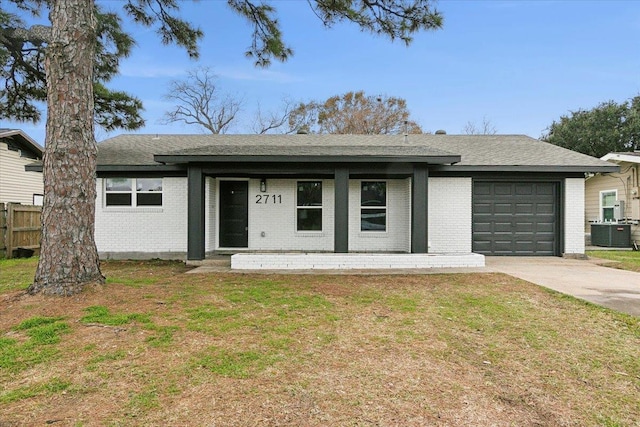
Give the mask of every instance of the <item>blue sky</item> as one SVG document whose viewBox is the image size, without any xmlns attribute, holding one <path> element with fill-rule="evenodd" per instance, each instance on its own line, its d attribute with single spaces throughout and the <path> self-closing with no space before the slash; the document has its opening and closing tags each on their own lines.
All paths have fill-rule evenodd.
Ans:
<svg viewBox="0 0 640 427">
<path fill-rule="evenodd" d="M 257 69 L 243 54 L 250 42 L 251 28 L 228 8 L 225 1 L 202 0 L 198 3 L 182 2 L 182 16 L 204 30 L 199 62 L 190 60 L 184 51 L 172 46 L 163 46 L 152 29 L 126 24 L 138 43 L 132 55 L 122 63 L 120 76 L 109 83 L 110 87 L 130 92 L 144 101 L 147 125 L 138 133 L 203 133 L 199 127 L 178 124 L 162 125 L 159 120 L 172 105 L 162 98 L 170 80 L 184 78 L 188 70 L 198 66 L 209 66 L 219 76 L 218 85 L 222 91 L 243 99 L 244 113 L 230 133 L 250 133 L 249 123 L 259 103 L 261 110 L 277 109 L 285 97 L 300 101 L 321 100 L 350 91 L 364 90 L 366 94 L 406 98 L 412 118 L 428 131 L 443 129 L 450 134 L 461 133 L 467 122 L 479 124 L 486 118 L 503 134 L 524 134 L 538 138 L 553 121 L 573 110 L 591 108 L 606 100 L 622 101 L 640 94 L 640 1 L 439 1 L 436 6 L 444 15 L 444 29 L 418 34 L 410 46 L 360 31 L 355 25 L 343 23 L 326 30 L 303 0 L 274 1 L 285 39 L 294 50 L 294 56 L 286 63 L 274 62 L 269 69 Z M 0 127 L 22 128 L 40 143 L 44 142 L 44 122 L 34 125 L 2 121 Z M 121 0 L 100 1 L 113 11 L 121 9 Z M 98 129 L 97 140 L 123 132 L 107 133 Z"/>
</svg>

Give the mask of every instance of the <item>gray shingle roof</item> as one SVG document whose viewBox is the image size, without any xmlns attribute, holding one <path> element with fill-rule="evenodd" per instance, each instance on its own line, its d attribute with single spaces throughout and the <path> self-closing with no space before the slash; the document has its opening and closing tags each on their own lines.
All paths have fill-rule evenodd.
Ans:
<svg viewBox="0 0 640 427">
<path fill-rule="evenodd" d="M 452 135 L 443 142 L 442 147 L 452 152 L 460 154 L 462 158 L 458 166 L 522 166 L 526 165 L 537 166 L 605 166 L 609 165 L 599 159 L 523 135 L 466 135 L 456 136 Z"/>
<path fill-rule="evenodd" d="M 444 156 L 459 155 L 462 159 L 453 167 L 569 167 L 593 171 L 613 166 L 607 162 L 522 135 L 410 135 L 406 138 L 402 135 L 187 135 L 150 135 L 133 134 L 114 137 L 99 144 L 98 165 L 157 165 L 153 155 L 186 156 L 306 156 L 311 155 L 334 156 Z"/>
<path fill-rule="evenodd" d="M 210 156 L 280 156 L 284 155 L 299 156 L 390 156 L 394 157 L 413 156 L 449 156 L 454 154 L 423 146 L 405 146 L 400 152 L 397 146 L 381 145 L 362 146 L 354 145 L 340 146 L 328 144 L 322 145 L 302 145 L 298 146 L 284 145 L 226 145 L 221 144 L 181 150 L 169 154 L 173 156 L 189 155 Z"/>
<path fill-rule="evenodd" d="M 297 156 L 352 156 L 383 155 L 400 157 L 404 155 L 427 156 L 450 156 L 454 154 L 437 147 L 421 144 L 404 144 L 404 136 L 360 135 L 122 135 L 107 140 L 99 144 L 98 162 L 102 165 L 145 165 L 158 164 L 154 160 L 153 155 L 190 156 L 280 156 L 284 155 Z"/>
</svg>

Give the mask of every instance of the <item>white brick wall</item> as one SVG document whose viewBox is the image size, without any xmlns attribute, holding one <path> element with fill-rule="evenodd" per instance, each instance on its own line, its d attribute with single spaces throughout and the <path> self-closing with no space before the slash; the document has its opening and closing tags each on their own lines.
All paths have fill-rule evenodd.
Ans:
<svg viewBox="0 0 640 427">
<path fill-rule="evenodd" d="M 485 267 L 485 259 L 483 255 L 471 253 L 461 254 L 358 254 L 354 253 L 344 254 L 317 254 L 282 253 L 278 254 L 234 254 L 231 258 L 231 269 L 254 270 L 266 269 L 271 270 L 286 270 L 307 269 L 328 270 L 345 269 L 418 269 L 468 267 Z"/>
<path fill-rule="evenodd" d="M 97 179 L 98 191 L 96 214 L 96 243 L 101 254 L 120 253 L 177 253 L 185 255 L 187 247 L 187 178 L 163 178 L 163 206 L 158 208 L 105 208 L 103 199 L 104 195 L 103 179 Z M 250 179 L 249 184 L 249 249 L 272 251 L 334 251 L 334 180 L 323 180 L 323 232 L 297 232 L 295 198 L 297 180 L 267 179 L 268 193 L 259 193 L 259 179 Z M 429 250 L 433 253 L 471 253 L 471 178 L 429 178 Z M 360 180 L 349 180 L 349 250 L 356 252 L 410 252 L 411 179 L 387 180 L 387 232 L 360 232 Z M 217 226 L 218 180 L 205 177 L 205 250 L 210 251 L 217 249 Z M 277 203 L 256 203 L 256 195 L 277 195 Z M 574 186 L 584 185 L 580 180 L 571 180 Z"/>
<path fill-rule="evenodd" d="M 267 179 L 267 193 L 260 193 L 259 188 L 260 180 L 252 178 L 249 182 L 249 249 L 254 250 L 333 251 L 334 243 L 334 180 L 320 180 L 322 184 L 323 203 L 322 210 L 322 231 L 316 231 L 300 232 L 296 231 L 296 184 L 299 180 L 273 179 Z M 262 203 L 255 203 L 261 199 Z"/>
<path fill-rule="evenodd" d="M 187 178 L 163 178 L 163 207 L 132 208 L 122 207 L 104 207 L 104 180 L 98 177 L 97 182 L 96 216 L 95 227 L 95 238 L 98 250 L 104 257 L 109 257 L 111 253 L 135 253 L 139 252 L 151 254 L 170 253 L 176 253 L 182 256 L 186 253 L 187 247 Z"/>
<path fill-rule="evenodd" d="M 429 178 L 428 187 L 428 229 L 429 253 L 470 253 L 472 249 L 472 178 L 437 178 Z"/>
<path fill-rule="evenodd" d="M 299 180 L 283 179 L 267 179 L 267 193 L 259 193 L 259 179 L 250 179 L 249 184 L 249 239 L 248 246 L 250 250 L 288 251 L 333 251 L 334 245 L 334 180 L 323 180 L 323 230 L 319 232 L 296 232 L 296 184 Z M 360 180 L 350 180 L 349 214 L 350 220 L 349 251 L 393 251 L 410 252 L 410 179 L 388 180 L 387 196 L 388 200 L 388 230 L 383 233 L 360 233 Z M 207 202 L 207 241 L 214 241 L 218 219 L 214 212 L 217 201 L 215 193 L 207 189 L 206 193 L 211 200 L 216 200 L 213 205 Z M 259 195 L 271 195 L 267 203 L 255 203 Z M 276 195 L 276 204 L 272 196 Z"/>
<path fill-rule="evenodd" d="M 410 179 L 385 180 L 387 184 L 387 230 L 383 232 L 360 232 L 361 181 L 378 181 L 373 179 L 365 180 L 349 180 L 349 251 L 360 252 L 382 252 L 386 251 L 399 252 L 410 252 L 411 244 L 410 237 L 411 197 L 410 193 L 411 183 Z"/>
<path fill-rule="evenodd" d="M 565 203 L 564 234 L 565 254 L 575 254 L 582 255 L 585 251 L 584 229 L 585 213 L 585 186 L 584 179 L 580 178 L 567 178 L 565 181 L 565 190 L 564 199 Z"/>
</svg>

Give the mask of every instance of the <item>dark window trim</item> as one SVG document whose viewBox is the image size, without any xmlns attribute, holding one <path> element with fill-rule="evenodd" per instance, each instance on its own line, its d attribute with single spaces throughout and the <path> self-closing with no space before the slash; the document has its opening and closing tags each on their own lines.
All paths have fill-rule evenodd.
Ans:
<svg viewBox="0 0 640 427">
<path fill-rule="evenodd" d="M 295 225 L 296 229 L 296 233 L 320 233 L 324 231 L 323 216 L 324 209 L 323 198 L 323 180 L 297 180 L 295 189 L 296 195 L 295 199 L 296 217 Z M 316 183 L 320 184 L 320 205 L 299 205 L 298 196 L 298 189 L 299 185 L 305 183 Z M 300 219 L 299 215 L 302 210 L 308 211 L 311 210 L 315 210 L 320 211 L 320 229 L 299 229 Z"/>
<path fill-rule="evenodd" d="M 388 205 L 389 207 L 388 199 L 388 180 L 380 180 L 364 179 L 360 181 L 360 190 L 359 194 L 360 198 L 360 233 L 388 233 Z M 362 188 L 364 183 L 385 183 L 385 196 L 384 205 L 368 206 L 364 206 L 362 203 Z M 376 210 L 384 210 L 385 217 L 384 228 L 379 230 L 371 229 L 362 229 L 362 220 L 364 211 L 374 211 Z"/>
</svg>

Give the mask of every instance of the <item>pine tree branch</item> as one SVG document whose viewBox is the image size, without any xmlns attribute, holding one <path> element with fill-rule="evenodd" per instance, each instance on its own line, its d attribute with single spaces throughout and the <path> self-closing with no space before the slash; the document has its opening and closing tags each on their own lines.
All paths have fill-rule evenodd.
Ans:
<svg viewBox="0 0 640 427">
<path fill-rule="evenodd" d="M 8 28 L 4 31 L 0 31 L 0 44 L 4 45 L 8 42 L 28 42 L 34 45 L 38 46 L 44 43 L 49 43 L 51 40 L 51 27 L 42 25 L 34 25 L 29 28 Z"/>
</svg>

